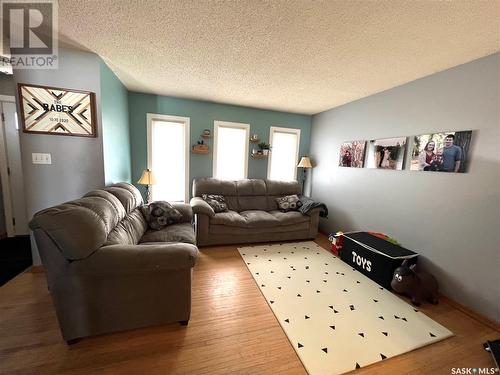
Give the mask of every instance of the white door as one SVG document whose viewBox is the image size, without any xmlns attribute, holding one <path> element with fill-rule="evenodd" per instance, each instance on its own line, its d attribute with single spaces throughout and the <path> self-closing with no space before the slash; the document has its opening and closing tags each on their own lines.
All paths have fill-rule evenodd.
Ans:
<svg viewBox="0 0 500 375">
<path fill-rule="evenodd" d="M 9 97 L 2 97 L 0 101 L 1 124 L 0 139 L 0 168 L 5 218 L 8 236 L 23 235 L 28 235 L 28 229 L 22 167 L 20 145 L 18 120 L 14 100 L 10 101 Z"/>
</svg>

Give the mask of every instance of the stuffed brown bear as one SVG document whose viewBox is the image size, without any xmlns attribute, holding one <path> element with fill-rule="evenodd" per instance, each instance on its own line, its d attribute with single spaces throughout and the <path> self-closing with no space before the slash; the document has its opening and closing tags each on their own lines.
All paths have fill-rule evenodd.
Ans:
<svg viewBox="0 0 500 375">
<path fill-rule="evenodd" d="M 427 272 L 421 271 L 417 271 L 417 265 L 415 264 L 408 267 L 408 261 L 405 260 L 400 267 L 395 269 L 391 284 L 392 289 L 399 293 L 409 295 L 413 304 L 419 306 L 423 300 L 427 300 L 433 304 L 438 304 L 438 285 L 437 281 L 433 275 Z"/>
</svg>

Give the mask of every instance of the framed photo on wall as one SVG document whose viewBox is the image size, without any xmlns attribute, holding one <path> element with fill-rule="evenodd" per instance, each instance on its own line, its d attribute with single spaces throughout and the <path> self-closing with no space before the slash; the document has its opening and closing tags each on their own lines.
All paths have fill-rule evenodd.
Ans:
<svg viewBox="0 0 500 375">
<path fill-rule="evenodd" d="M 390 138 L 371 140 L 369 142 L 367 153 L 367 167 L 372 168 L 396 170 L 403 170 L 404 160 L 406 151 L 407 141 L 407 137 L 399 137 L 397 138 Z"/>
<path fill-rule="evenodd" d="M 351 141 L 342 143 L 340 149 L 339 162 L 339 166 L 343 167 L 358 168 L 363 168 L 364 162 L 366 141 Z"/>
<path fill-rule="evenodd" d="M 410 170 L 419 171 L 444 172 L 461 173 L 466 172 L 469 159 L 468 153 L 472 137 L 472 130 L 465 131 L 438 132 L 414 136 L 414 142 Z"/>
<path fill-rule="evenodd" d="M 21 82 L 18 86 L 22 124 L 24 132 L 29 133 L 48 134 L 74 136 L 89 137 L 97 137 L 95 93 L 91 92 L 53 87 L 23 84 Z"/>
</svg>

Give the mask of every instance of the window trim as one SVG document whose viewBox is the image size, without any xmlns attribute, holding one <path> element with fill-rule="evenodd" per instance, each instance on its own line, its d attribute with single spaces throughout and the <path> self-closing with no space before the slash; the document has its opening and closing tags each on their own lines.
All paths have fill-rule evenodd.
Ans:
<svg viewBox="0 0 500 375">
<path fill-rule="evenodd" d="M 269 136 L 269 142 L 271 146 L 271 152 L 269 153 L 267 171 L 267 179 L 270 179 L 271 167 L 273 153 L 272 150 L 273 140 L 273 136 L 275 132 L 283 133 L 287 133 L 297 135 L 297 145 L 295 159 L 295 166 L 297 166 L 299 157 L 300 151 L 300 141 L 301 129 L 297 128 L 288 128 L 275 126 L 271 126 Z M 297 182 L 297 167 L 294 170 L 294 178 Z"/>
<path fill-rule="evenodd" d="M 219 127 L 234 128 L 241 129 L 245 130 L 246 134 L 245 139 L 245 150 L 244 173 L 244 179 L 248 178 L 249 146 L 250 124 L 246 123 L 231 122 L 215 120 L 214 123 L 214 131 L 213 154 L 213 161 L 212 176 L 217 179 L 217 161 L 218 139 L 218 133 Z"/>
<path fill-rule="evenodd" d="M 189 202 L 190 170 L 190 117 L 186 117 L 160 114 L 148 113 L 146 114 L 147 120 L 147 168 L 150 168 L 152 170 L 152 124 L 153 120 L 165 121 L 170 122 L 180 123 L 184 124 L 185 128 L 185 189 L 185 196 L 184 201 L 185 203 Z"/>
</svg>

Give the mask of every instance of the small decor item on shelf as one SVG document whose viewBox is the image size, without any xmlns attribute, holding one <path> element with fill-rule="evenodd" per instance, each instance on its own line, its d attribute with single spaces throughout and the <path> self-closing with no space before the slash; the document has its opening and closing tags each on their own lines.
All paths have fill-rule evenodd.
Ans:
<svg viewBox="0 0 500 375">
<path fill-rule="evenodd" d="M 417 265 L 415 264 L 408 266 L 408 262 L 406 259 L 399 268 L 395 269 L 391 283 L 391 287 L 398 293 L 405 294 L 411 297 L 411 302 L 418 307 L 422 301 L 427 300 L 433 304 L 438 304 L 438 282 L 432 274 L 422 271 L 417 271 Z"/>
<path fill-rule="evenodd" d="M 211 134 L 211 133 L 210 129 L 204 129 L 202 134 L 205 136 L 210 136 Z"/>
<path fill-rule="evenodd" d="M 258 134 L 252 134 L 251 139 L 250 137 L 250 142 L 257 142 L 259 141 L 259 137 Z"/>
<path fill-rule="evenodd" d="M 259 150 L 261 151 L 260 153 L 266 156 L 268 155 L 270 149 L 270 145 L 264 142 L 262 142 L 258 144 Z"/>
<path fill-rule="evenodd" d="M 142 174 L 140 179 L 137 182 L 138 184 L 145 185 L 146 191 L 146 204 L 149 204 L 151 199 L 151 192 L 150 185 L 153 185 L 157 183 L 152 171 L 149 168 L 144 170 Z"/>
</svg>

